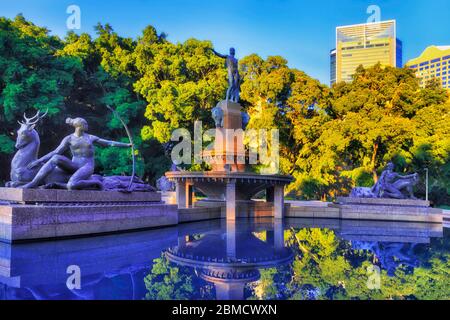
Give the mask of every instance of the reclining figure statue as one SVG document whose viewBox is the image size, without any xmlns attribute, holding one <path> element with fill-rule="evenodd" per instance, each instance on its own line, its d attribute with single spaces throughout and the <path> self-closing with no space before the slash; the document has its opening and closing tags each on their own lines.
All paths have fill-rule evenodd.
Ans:
<svg viewBox="0 0 450 320">
<path fill-rule="evenodd" d="M 394 167 L 393 163 L 389 162 L 386 167 L 386 168 L 382 173 L 377 183 L 371 188 L 357 187 L 352 190 L 350 197 L 359 198 L 383 198 L 406 199 L 416 199 L 413 193 L 413 187 L 419 182 L 419 177 L 417 173 L 403 176 L 393 171 Z"/>
<path fill-rule="evenodd" d="M 6 184 L 7 187 L 34 188 L 38 187 L 49 188 L 58 188 L 71 190 L 78 189 L 93 189 L 127 191 L 154 191 L 155 189 L 136 177 L 116 176 L 102 176 L 94 174 L 95 163 L 94 158 L 94 145 L 118 147 L 130 147 L 131 143 L 124 143 L 106 140 L 87 133 L 88 127 L 87 121 L 82 118 L 66 118 L 66 123 L 76 128 L 74 133 L 65 137 L 56 149 L 41 158 L 37 159 L 40 143 L 38 134 L 35 129 L 36 123 L 45 116 L 38 112 L 33 118 L 24 117 L 26 122 L 20 122 L 20 127 L 16 144 L 17 151 L 11 164 L 11 181 Z M 69 149 L 73 158 L 68 158 L 63 155 Z"/>
</svg>

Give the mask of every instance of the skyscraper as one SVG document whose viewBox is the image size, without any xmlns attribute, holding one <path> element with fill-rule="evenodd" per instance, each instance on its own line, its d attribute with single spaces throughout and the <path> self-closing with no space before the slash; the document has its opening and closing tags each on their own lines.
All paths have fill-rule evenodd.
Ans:
<svg viewBox="0 0 450 320">
<path fill-rule="evenodd" d="M 336 49 L 334 49 L 330 51 L 330 86 L 332 86 L 336 81 Z"/>
<path fill-rule="evenodd" d="M 420 56 L 407 62 L 406 66 L 416 72 L 416 76 L 420 79 L 420 83 L 421 87 L 425 87 L 428 81 L 434 78 L 438 78 L 443 88 L 450 89 L 450 46 L 429 46 L 424 50 Z"/>
<path fill-rule="evenodd" d="M 383 65 L 390 66 L 402 67 L 402 42 L 396 36 L 396 20 L 345 26 L 336 27 L 336 43 L 335 78 L 336 82 L 345 81 L 352 81 L 352 76 L 359 65 L 366 67 L 373 66 L 379 62 Z"/>
</svg>

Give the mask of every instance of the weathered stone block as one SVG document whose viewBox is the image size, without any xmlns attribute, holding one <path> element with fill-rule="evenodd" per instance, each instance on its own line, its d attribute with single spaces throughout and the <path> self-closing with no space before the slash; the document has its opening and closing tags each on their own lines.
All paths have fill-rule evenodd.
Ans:
<svg viewBox="0 0 450 320">
<path fill-rule="evenodd" d="M 423 200 L 399 199 L 377 198 L 361 198 L 341 197 L 337 197 L 337 203 L 342 204 L 352 204 L 375 205 L 398 206 L 409 206 L 426 207 L 430 207 L 430 202 Z"/>
<path fill-rule="evenodd" d="M 157 192 L 137 192 L 127 193 L 116 191 L 75 190 L 70 191 L 68 190 L 32 189 L 8 188 L 0 188 L 0 200 L 13 202 L 24 203 L 60 202 L 75 202 L 79 203 L 86 202 L 157 202 L 161 201 L 161 194 Z"/>
</svg>

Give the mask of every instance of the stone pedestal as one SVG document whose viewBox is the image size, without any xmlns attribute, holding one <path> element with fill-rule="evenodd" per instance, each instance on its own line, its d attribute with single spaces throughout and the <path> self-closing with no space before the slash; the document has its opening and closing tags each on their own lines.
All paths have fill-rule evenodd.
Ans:
<svg viewBox="0 0 450 320">
<path fill-rule="evenodd" d="M 242 122 L 241 107 L 239 103 L 224 100 L 220 102 L 219 101 L 219 105 L 223 111 L 224 115 L 223 116 L 223 128 L 231 129 L 235 129 L 242 128 Z"/>
<path fill-rule="evenodd" d="M 10 242 L 91 235 L 172 225 L 178 224 L 178 214 L 175 206 L 167 205 L 161 202 L 161 194 L 154 192 L 141 192 L 125 193 L 110 191 L 91 191 L 85 190 L 81 191 L 30 189 L 0 188 L 0 241 Z"/>
<path fill-rule="evenodd" d="M 331 207 L 339 209 L 339 219 L 366 220 L 402 221 L 416 222 L 443 223 L 443 210 L 429 207 L 429 202 L 422 200 L 400 199 L 376 198 L 362 198 L 338 197 L 336 203 L 328 205 Z"/>
</svg>

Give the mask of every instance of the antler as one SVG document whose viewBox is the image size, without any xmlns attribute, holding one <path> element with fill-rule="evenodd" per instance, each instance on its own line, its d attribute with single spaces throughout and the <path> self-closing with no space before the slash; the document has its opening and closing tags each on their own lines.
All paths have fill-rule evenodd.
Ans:
<svg viewBox="0 0 450 320">
<path fill-rule="evenodd" d="M 18 124 L 33 125 L 35 124 L 43 118 L 48 114 L 48 108 L 45 113 L 41 115 L 39 109 L 37 112 L 33 117 L 29 118 L 27 117 L 25 111 L 23 115 L 23 116 L 25 120 L 25 123 L 18 121 L 20 123 Z"/>
</svg>

